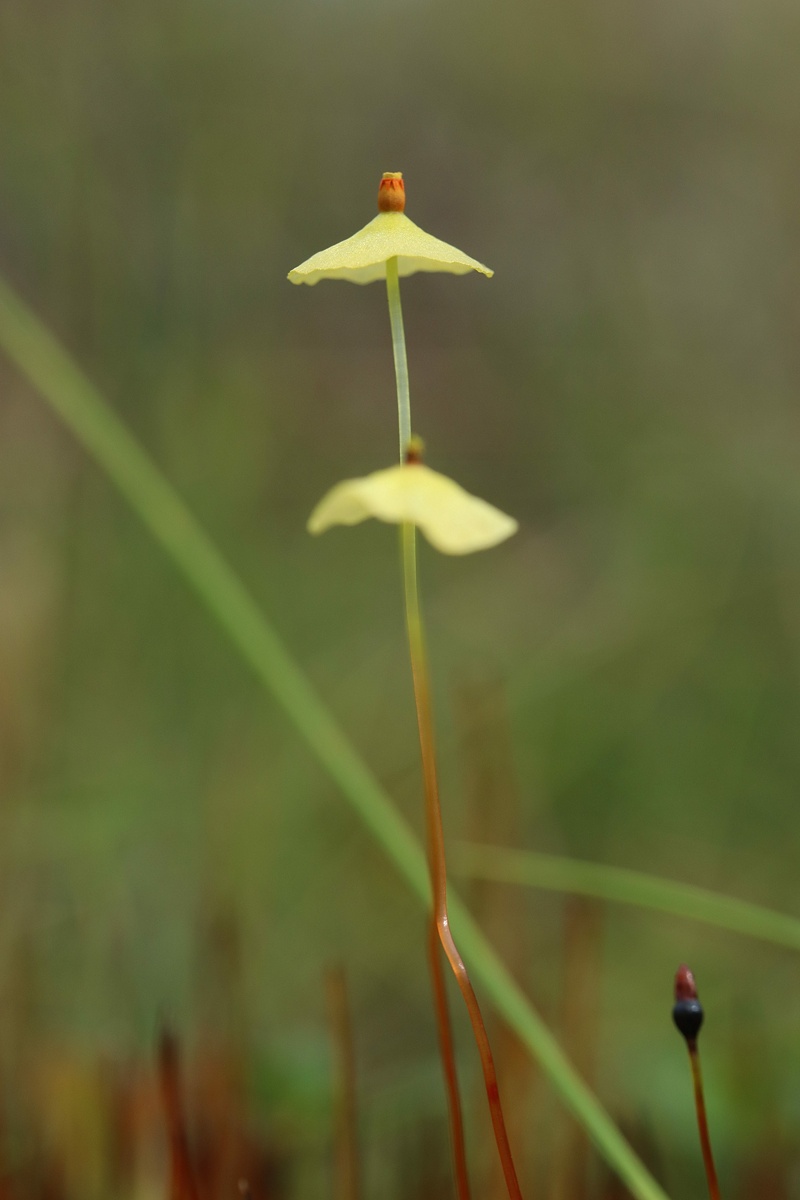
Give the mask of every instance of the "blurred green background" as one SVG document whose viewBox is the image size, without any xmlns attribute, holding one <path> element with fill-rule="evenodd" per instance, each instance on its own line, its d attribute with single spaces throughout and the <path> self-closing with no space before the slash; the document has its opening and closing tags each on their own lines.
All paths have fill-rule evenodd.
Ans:
<svg viewBox="0 0 800 1200">
<path fill-rule="evenodd" d="M 651 871 L 797 913 L 800 686 L 800 427 L 797 414 L 800 296 L 800 9 L 786 0 L 654 3 L 274 0 L 2 0 L 0 7 L 0 269 L 58 334 L 216 539 L 393 797 L 419 827 L 420 784 L 394 535 L 376 523 L 310 540 L 305 517 L 331 483 L 393 462 L 397 421 L 385 294 L 379 285 L 291 288 L 286 271 L 371 220 L 381 171 L 404 171 L 411 218 L 496 269 L 494 280 L 417 275 L 403 285 L 415 424 L 433 465 L 519 519 L 522 531 L 504 547 L 459 561 L 423 549 L 421 571 L 435 678 L 447 838 L 472 836 Z M 323 969 L 342 961 L 350 984 L 363 1110 L 364 1160 L 371 1194 L 420 1195 L 406 1149 L 425 1113 L 437 1134 L 427 1152 L 446 1169 L 447 1151 L 420 912 L 373 842 L 111 486 L 8 362 L 0 361 L 0 1043 L 7 1102 L 43 1046 L 85 1058 L 146 1056 L 163 1013 L 201 1050 L 209 1039 L 245 1045 L 253 1119 L 291 1131 L 290 1195 L 329 1195 L 330 1079 Z M 684 958 L 695 967 L 708 1016 L 704 1047 L 712 1124 L 728 1196 L 756 1195 L 759 1165 L 797 1155 L 800 964 L 793 955 L 682 920 L 608 907 L 591 940 L 592 1081 L 674 1196 L 703 1194 L 684 1049 L 669 1023 L 672 973 Z M 499 936 L 520 933 L 514 966 L 550 1022 L 561 1027 L 569 909 L 553 894 L 471 889 Z M 544 1197 L 560 1116 L 545 1081 L 528 1086 L 527 1169 Z M 481 769 L 509 801 L 481 812 Z M 476 1091 L 473 1154 L 489 1134 Z M 477 1070 L 459 1011 L 466 1079 Z"/>
</svg>

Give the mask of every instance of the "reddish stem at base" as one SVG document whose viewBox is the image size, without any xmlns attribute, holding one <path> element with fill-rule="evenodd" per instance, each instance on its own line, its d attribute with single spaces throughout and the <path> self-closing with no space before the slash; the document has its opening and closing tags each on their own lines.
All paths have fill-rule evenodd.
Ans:
<svg viewBox="0 0 800 1200">
<path fill-rule="evenodd" d="M 158 1076 L 166 1123 L 169 1150 L 170 1172 L 169 1195 L 171 1200 L 199 1200 L 199 1194 L 190 1157 L 184 1112 L 181 1098 L 179 1052 L 177 1039 L 165 1028 L 160 1035 L 158 1051 Z"/>
<path fill-rule="evenodd" d="M 417 587 L 415 527 L 406 523 L 402 528 L 404 577 L 407 627 L 423 770 L 428 857 L 433 895 L 433 914 L 440 941 L 455 977 L 467 1008 L 480 1058 L 496 1143 L 510 1200 L 523 1200 L 512 1156 L 500 1099 L 494 1060 L 478 1002 L 464 963 L 450 931 L 446 894 L 447 880 L 443 829 L 439 797 L 429 680 Z"/>
<path fill-rule="evenodd" d="M 343 967 L 339 965 L 329 968 L 324 975 L 331 1037 L 335 1058 L 335 1108 L 336 1112 L 335 1137 L 335 1200 L 360 1200 L 360 1185 L 356 1090 L 356 1063 L 346 977 Z"/>
<path fill-rule="evenodd" d="M 442 969 L 439 934 L 435 919 L 432 914 L 428 922 L 428 955 L 434 995 L 434 1001 L 441 1056 L 447 1096 L 451 1135 L 454 1174 L 458 1200 L 471 1200 L 462 1113 L 445 981 Z"/>
<path fill-rule="evenodd" d="M 721 1200 L 715 1165 L 710 1140 L 705 1104 L 699 1055 L 696 1040 L 689 1040 L 688 1044 L 700 1141 L 703 1159 L 707 1178 L 710 1200 Z"/>
</svg>

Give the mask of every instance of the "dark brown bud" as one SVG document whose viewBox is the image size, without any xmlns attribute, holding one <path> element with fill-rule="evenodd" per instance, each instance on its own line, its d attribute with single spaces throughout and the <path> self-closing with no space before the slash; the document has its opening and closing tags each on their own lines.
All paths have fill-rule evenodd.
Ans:
<svg viewBox="0 0 800 1200">
<path fill-rule="evenodd" d="M 678 970 L 675 977 L 675 1004 L 672 1012 L 673 1020 L 677 1028 L 689 1044 L 691 1048 L 696 1040 L 703 1022 L 704 1016 L 703 1010 L 698 998 L 695 980 L 691 970 L 684 963 Z"/>
</svg>

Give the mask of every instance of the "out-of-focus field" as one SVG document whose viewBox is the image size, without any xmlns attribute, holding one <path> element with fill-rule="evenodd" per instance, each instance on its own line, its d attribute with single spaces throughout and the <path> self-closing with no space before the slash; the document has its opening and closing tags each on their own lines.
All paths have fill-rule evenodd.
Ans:
<svg viewBox="0 0 800 1200">
<path fill-rule="evenodd" d="M 447 840 L 474 837 L 651 871 L 798 914 L 800 739 L 800 9 L 788 0 L 712 3 L 312 0 L 3 0 L 0 4 L 0 270 L 57 333 L 216 539 L 392 796 L 419 829 L 420 785 L 394 532 L 374 523 L 310 539 L 305 517 L 332 482 L 392 463 L 397 449 L 386 297 L 380 285 L 291 288 L 288 269 L 371 219 L 380 172 L 403 170 L 412 219 L 495 268 L 495 279 L 416 275 L 403 286 L 415 422 L 432 464 L 520 519 L 520 534 L 498 550 L 457 560 L 422 551 L 421 574 L 434 667 Z M 447 1136 L 425 962 L 423 916 L 373 841 L 115 491 L 6 360 L 0 361 L 0 1172 L 10 1176 L 8 1196 L 144 1196 L 107 1150 L 123 1127 L 149 1128 L 155 1038 L 164 1019 L 179 1032 L 191 1121 L 248 1130 L 278 1179 L 253 1197 L 323 1198 L 331 1193 L 331 1064 L 323 976 L 331 962 L 345 964 L 354 1014 L 367 1196 L 447 1195 Z M 708 1017 L 702 1050 L 725 1199 L 797 1196 L 800 957 L 678 918 L 461 881 L 513 968 L 673 1198 L 704 1194 L 684 1049 L 669 1022 L 672 972 L 684 958 L 696 969 Z M 563 1147 L 573 1135 L 544 1078 L 524 1073 L 515 1047 L 500 1049 L 530 1197 L 612 1196 L 593 1158 L 591 1192 L 568 1180 Z M 466 1026 L 456 1009 L 476 1167 L 490 1161 L 489 1132 Z M 158 1178 L 159 1133 L 146 1133 L 139 1145 L 136 1178 Z M 111 1094 L 132 1117 L 108 1117 Z M 564 1005 L 565 977 L 583 1006 Z"/>
</svg>

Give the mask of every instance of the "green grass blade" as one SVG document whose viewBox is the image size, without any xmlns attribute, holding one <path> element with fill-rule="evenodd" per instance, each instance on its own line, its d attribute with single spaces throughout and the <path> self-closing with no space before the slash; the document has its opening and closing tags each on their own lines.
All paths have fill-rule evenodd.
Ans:
<svg viewBox="0 0 800 1200">
<path fill-rule="evenodd" d="M 266 687 L 425 906 L 430 902 L 426 860 L 419 842 L 315 692 L 245 588 L 175 492 L 64 349 L 7 285 L 0 279 L 0 346 L 110 477 Z M 541 1064 L 564 1101 L 589 1134 L 601 1154 L 639 1200 L 668 1200 L 665 1193 L 651 1176 L 595 1097 L 581 1080 L 542 1021 L 458 898 L 451 894 L 450 910 L 464 956 L 496 1007 Z"/>
<path fill-rule="evenodd" d="M 757 905 L 698 887 L 671 881 L 640 872 L 538 853 L 462 842 L 455 849 L 454 858 L 457 873 L 474 878 L 584 895 L 608 901 L 652 909 L 673 915 L 702 922 L 795 950 L 800 950 L 800 919 Z"/>
</svg>

